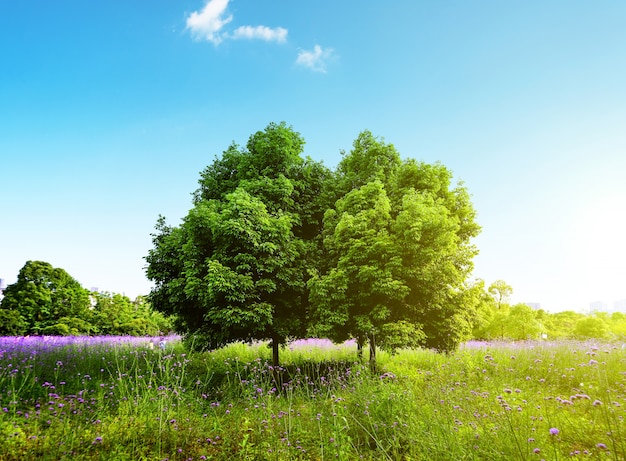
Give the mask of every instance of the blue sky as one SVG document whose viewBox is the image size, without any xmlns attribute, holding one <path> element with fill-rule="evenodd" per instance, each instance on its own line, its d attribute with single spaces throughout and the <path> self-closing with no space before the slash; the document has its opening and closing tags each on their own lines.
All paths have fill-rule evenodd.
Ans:
<svg viewBox="0 0 626 461">
<path fill-rule="evenodd" d="M 234 141 L 243 145 L 251 134 L 272 122 L 285 121 L 306 138 L 305 153 L 333 168 L 361 130 L 367 129 L 396 146 L 402 156 L 446 165 L 471 193 L 483 231 L 475 241 L 479 249 L 474 275 L 489 283 L 501 278 L 514 287 L 513 302 L 537 302 L 551 311 L 586 308 L 591 301 L 626 299 L 626 5 L 623 1 L 431 2 L 410 0 L 376 1 L 196 0 L 172 1 L 130 2 L 41 1 L 0 2 L 0 277 L 13 284 L 26 260 L 43 260 L 66 270 L 84 286 L 134 296 L 150 292 L 143 268 L 158 214 L 163 214 L 174 225 L 187 213 L 201 170 Z"/>
</svg>

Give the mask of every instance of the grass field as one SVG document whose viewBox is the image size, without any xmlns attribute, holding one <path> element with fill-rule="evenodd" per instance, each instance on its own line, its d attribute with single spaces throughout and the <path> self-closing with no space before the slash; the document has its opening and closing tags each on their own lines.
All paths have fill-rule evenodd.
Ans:
<svg viewBox="0 0 626 461">
<path fill-rule="evenodd" d="M 626 350 L 619 344 L 569 342 L 467 343 L 455 354 L 444 356 L 427 350 L 406 350 L 393 355 L 378 352 L 380 372 L 373 374 L 357 360 L 354 343 L 335 346 L 324 340 L 298 340 L 281 351 L 282 368 L 274 369 L 269 365 L 271 350 L 264 344 L 237 344 L 209 353 L 187 353 L 177 338 L 167 338 L 165 349 L 158 348 L 158 338 L 0 338 L 0 460 L 206 460 L 379 459 L 398 460 L 625 460 Z"/>
</svg>

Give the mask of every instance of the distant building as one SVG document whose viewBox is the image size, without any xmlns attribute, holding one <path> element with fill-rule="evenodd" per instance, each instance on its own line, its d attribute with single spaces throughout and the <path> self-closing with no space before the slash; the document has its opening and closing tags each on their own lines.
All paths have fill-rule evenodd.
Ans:
<svg viewBox="0 0 626 461">
<path fill-rule="evenodd" d="M 589 311 L 592 312 L 606 312 L 608 308 L 607 304 L 603 301 L 596 301 L 589 304 Z"/>
<path fill-rule="evenodd" d="M 541 304 L 536 302 L 525 302 L 527 303 L 523 303 L 534 310 L 538 310 L 541 309 Z"/>
<path fill-rule="evenodd" d="M 619 312 L 626 313 L 626 299 L 624 299 L 620 300 L 614 301 L 613 306 L 613 312 Z"/>
</svg>

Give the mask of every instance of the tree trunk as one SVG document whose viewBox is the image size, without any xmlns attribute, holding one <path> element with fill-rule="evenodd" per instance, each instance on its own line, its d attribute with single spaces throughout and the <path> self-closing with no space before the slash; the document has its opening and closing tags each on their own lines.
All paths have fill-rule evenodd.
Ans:
<svg viewBox="0 0 626 461">
<path fill-rule="evenodd" d="M 272 364 L 275 369 L 279 366 L 279 342 L 276 338 L 272 338 Z"/>
<path fill-rule="evenodd" d="M 274 383 L 274 385 L 278 391 L 282 391 L 282 383 L 283 379 L 282 377 L 282 373 L 279 367 L 279 349 L 280 343 L 277 338 L 272 338 L 272 376 Z"/>
<path fill-rule="evenodd" d="M 370 333 L 369 338 L 370 360 L 369 358 L 370 365 L 370 369 L 372 373 L 376 373 L 376 348 L 375 337 L 374 333 Z"/>
<path fill-rule="evenodd" d="M 362 363 L 363 359 L 363 344 L 364 342 L 363 337 L 359 336 L 357 338 L 357 357 L 358 361 Z"/>
</svg>

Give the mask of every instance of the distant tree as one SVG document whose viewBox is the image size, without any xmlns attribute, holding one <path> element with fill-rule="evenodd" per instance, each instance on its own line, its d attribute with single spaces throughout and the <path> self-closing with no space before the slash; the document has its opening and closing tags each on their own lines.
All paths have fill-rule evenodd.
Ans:
<svg viewBox="0 0 626 461">
<path fill-rule="evenodd" d="M 154 246 L 147 257 L 147 276 L 157 284 L 148 298 L 156 310 L 175 316 L 178 330 L 187 334 L 205 347 L 212 348 L 237 340 L 271 339 L 274 364 L 278 363 L 279 346 L 290 336 L 305 335 L 308 295 L 306 288 L 307 270 L 311 262 L 319 262 L 320 253 L 314 240 L 321 230 L 321 221 L 332 195 L 326 185 L 334 176 L 320 164 L 301 157 L 304 141 L 300 135 L 284 124 L 272 124 L 251 136 L 245 149 L 234 144 L 201 173 L 200 186 L 194 195 L 194 205 L 179 227 L 170 227 L 160 217 L 153 240 Z"/>
<path fill-rule="evenodd" d="M 88 323 L 89 313 L 89 292 L 85 289 L 63 269 L 53 267 L 49 263 L 40 261 L 27 261 L 18 274 L 17 282 L 6 287 L 0 307 L 4 311 L 9 311 L 4 315 L 15 319 L 15 312 L 19 313 L 19 322 L 15 323 L 18 330 L 25 334 L 53 333 L 58 334 L 81 334 L 90 332 L 92 326 Z M 65 325 L 56 327 L 59 323 Z"/>
<path fill-rule="evenodd" d="M 512 287 L 502 280 L 497 280 L 490 285 L 488 291 L 493 297 L 496 303 L 497 310 L 501 308 L 504 303 L 508 303 L 508 300 L 513 291 Z"/>
<path fill-rule="evenodd" d="M 479 278 L 474 284 L 474 288 L 477 292 L 476 295 L 477 299 L 475 311 L 475 314 L 472 320 L 472 337 L 476 339 L 489 339 L 488 329 L 497 313 L 497 307 L 494 298 L 489 294 L 485 288 L 485 282 Z"/>
<path fill-rule="evenodd" d="M 626 315 L 621 312 L 615 312 L 610 316 L 610 320 L 608 322 L 608 327 L 611 334 L 617 338 L 622 340 L 626 339 Z"/>
<path fill-rule="evenodd" d="M 572 311 L 563 311 L 554 314 L 550 314 L 546 323 L 547 334 L 549 338 L 559 339 L 574 338 L 575 336 L 575 329 L 578 321 L 587 317 L 583 314 Z"/>
<path fill-rule="evenodd" d="M 508 337 L 507 327 L 509 312 L 510 314 L 510 308 L 508 304 L 503 304 L 500 310 L 496 308 L 490 321 L 483 331 L 484 339 L 504 339 Z"/>
<path fill-rule="evenodd" d="M 506 337 L 510 339 L 517 340 L 539 339 L 542 329 L 542 328 L 536 317 L 535 311 L 530 307 L 525 304 L 516 304 L 510 308 L 510 310 L 506 319 L 505 330 Z"/>
<path fill-rule="evenodd" d="M 579 339 L 607 339 L 609 336 L 609 330 L 606 323 L 602 318 L 595 316 L 588 316 L 577 321 L 574 331 L 575 337 Z"/>
<path fill-rule="evenodd" d="M 149 304 L 144 297 L 138 297 L 134 302 L 124 295 L 105 292 L 91 293 L 93 304 L 91 312 L 91 322 L 95 333 L 106 335 L 124 335 L 143 336 L 147 335 L 154 336 L 160 333 L 169 331 L 172 327 L 171 322 L 160 313 L 152 310 Z"/>
</svg>

